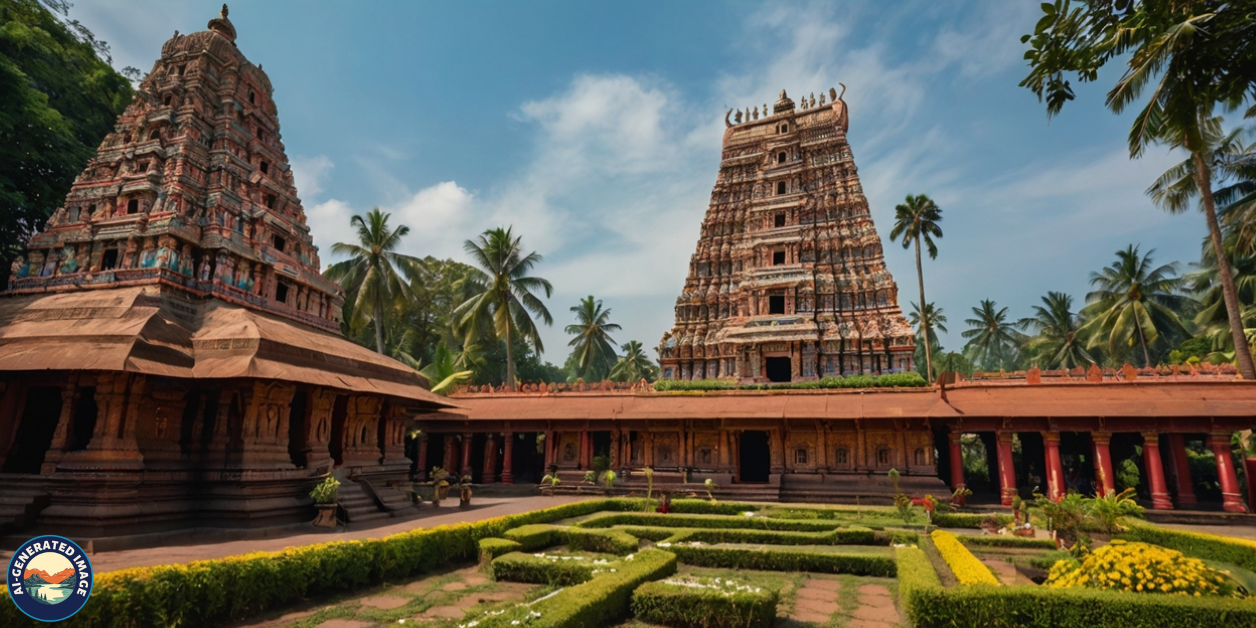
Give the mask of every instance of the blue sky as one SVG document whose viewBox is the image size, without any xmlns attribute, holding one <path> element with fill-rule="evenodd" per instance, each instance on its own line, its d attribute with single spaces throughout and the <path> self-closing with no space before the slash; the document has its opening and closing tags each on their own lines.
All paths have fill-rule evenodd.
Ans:
<svg viewBox="0 0 1256 628">
<path fill-rule="evenodd" d="M 1042 104 L 1018 83 L 1026 72 L 1019 37 L 1035 23 L 1038 2 L 753 3 L 745 2 L 304 2 L 232 2 L 230 13 L 243 54 L 266 69 L 274 84 L 284 140 L 316 241 L 324 251 L 348 234 L 347 218 L 378 205 L 412 228 L 406 252 L 465 260 L 461 242 L 495 225 L 513 225 L 528 247 L 546 256 L 536 273 L 553 281 L 555 326 L 542 332 L 548 361 L 563 362 L 571 307 L 586 293 L 602 298 L 624 329 L 614 339 L 654 346 L 668 327 L 717 172 L 724 111 L 773 102 L 782 87 L 795 97 L 845 83 L 851 114 L 849 139 L 880 235 L 887 238 L 895 206 L 906 194 L 929 193 L 945 212 L 939 258 L 925 263 L 926 289 L 951 320 L 943 344 L 956 350 L 971 307 L 989 297 L 1021 318 L 1049 290 L 1066 291 L 1082 302 L 1090 273 L 1113 261 L 1115 251 L 1131 243 L 1157 249 L 1157 261 L 1196 261 L 1205 228 L 1199 213 L 1170 216 L 1152 206 L 1143 190 L 1178 158 L 1161 149 L 1131 162 L 1124 144 L 1129 121 L 1102 108 L 1103 93 L 1115 76 L 1111 71 L 1048 124 Z M 146 0 L 83 0 L 70 13 L 111 45 L 115 64 L 149 70 L 171 33 L 203 30 L 220 3 Z M 884 250 L 906 310 L 917 292 L 913 254 L 887 242 Z"/>
</svg>

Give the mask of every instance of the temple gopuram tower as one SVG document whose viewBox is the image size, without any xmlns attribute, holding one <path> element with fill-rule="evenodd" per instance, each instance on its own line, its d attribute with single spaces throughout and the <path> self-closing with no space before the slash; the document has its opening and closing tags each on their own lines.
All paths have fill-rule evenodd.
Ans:
<svg viewBox="0 0 1256 628">
<path fill-rule="evenodd" d="M 741 382 L 782 382 L 815 380 L 821 376 L 913 370 L 914 334 L 899 309 L 896 284 L 884 264 L 881 241 L 875 229 L 846 137 L 849 121 L 847 105 L 833 88 L 827 98 L 804 97 L 798 105 L 782 91 L 769 116 L 767 107 L 727 113 L 720 168 L 685 284 L 675 307 L 675 327 L 662 338 L 659 351 L 663 379 L 734 379 Z"/>
<path fill-rule="evenodd" d="M 128 106 L 42 232 L 31 237 L 26 255 L 13 264 L 8 291 L 0 301 L 0 527 L 30 527 L 87 537 L 145 533 L 195 526 L 251 527 L 309 521 L 314 513 L 308 494 L 312 486 L 332 472 L 345 481 L 340 494 L 352 520 L 386 517 L 411 507 L 397 487 L 407 482 L 412 463 L 404 453 L 409 418 L 450 406 L 413 369 L 346 340 L 340 333 L 342 295 L 338 286 L 324 279 L 281 138 L 273 87 L 267 75 L 240 52 L 226 6 L 205 31 L 172 37 Z"/>
</svg>

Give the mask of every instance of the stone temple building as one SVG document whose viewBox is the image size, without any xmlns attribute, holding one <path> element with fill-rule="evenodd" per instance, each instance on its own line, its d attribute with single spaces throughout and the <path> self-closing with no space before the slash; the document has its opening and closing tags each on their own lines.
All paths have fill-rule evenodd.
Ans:
<svg viewBox="0 0 1256 628">
<path fill-rule="evenodd" d="M 663 379 L 734 379 L 744 382 L 780 382 L 813 380 L 828 375 L 911 371 L 915 337 L 899 308 L 896 285 L 883 260 L 882 245 L 872 221 L 846 136 L 850 120 L 845 101 L 831 88 L 827 104 L 825 95 L 804 97 L 798 105 L 782 91 L 769 116 L 767 108 L 727 115 L 720 169 L 682 293 L 675 305 L 675 327 L 662 338 L 659 350 Z"/>
<path fill-rule="evenodd" d="M 409 367 L 349 342 L 338 331 L 342 298 L 338 286 L 324 279 L 281 139 L 272 81 L 242 55 L 225 8 L 206 31 L 172 36 L 156 63 L 59 208 L 12 268 L 8 292 L 0 300 L 0 528 L 36 525 L 40 530 L 90 536 L 155 532 L 190 526 L 265 526 L 312 519 L 310 488 L 332 471 L 346 479 L 341 498 L 353 519 L 379 518 L 413 509 L 396 484 L 406 481 L 411 463 L 403 452 L 407 417 L 451 405 L 426 389 L 426 382 Z"/>
</svg>

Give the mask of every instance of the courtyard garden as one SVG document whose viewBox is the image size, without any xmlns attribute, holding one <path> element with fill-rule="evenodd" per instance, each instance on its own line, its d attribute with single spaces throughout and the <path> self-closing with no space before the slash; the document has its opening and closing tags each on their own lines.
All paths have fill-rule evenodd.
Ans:
<svg viewBox="0 0 1256 628">
<path fill-rule="evenodd" d="M 440 628 L 659 626 L 682 628 L 756 628 L 806 626 L 866 628 L 957 626 L 1256 626 L 1256 542 L 1170 529 L 1143 522 L 1132 508 L 1127 517 L 1105 518 L 1102 504 L 1090 503 L 1084 517 L 1065 518 L 1066 509 L 1022 508 L 1018 515 L 927 511 L 920 507 L 784 506 L 691 499 L 670 501 L 670 513 L 656 513 L 657 500 L 608 497 L 475 522 L 415 530 L 374 540 L 327 543 L 227 558 L 101 574 L 88 604 L 67 626 L 221 626 L 355 628 L 418 625 Z M 989 532 L 1015 529 L 1025 514 L 1038 526 L 1055 528 L 1067 550 L 1052 539 Z M 0 604 L 0 626 L 35 625 L 10 604 Z"/>
</svg>

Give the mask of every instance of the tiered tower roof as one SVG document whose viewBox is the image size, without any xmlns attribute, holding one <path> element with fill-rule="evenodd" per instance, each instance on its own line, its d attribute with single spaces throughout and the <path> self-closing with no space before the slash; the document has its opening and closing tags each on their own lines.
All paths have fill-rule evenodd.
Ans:
<svg viewBox="0 0 1256 628">
<path fill-rule="evenodd" d="M 814 379 L 829 374 L 910 370 L 915 337 L 898 307 L 896 283 L 883 262 L 881 241 L 875 230 L 846 137 L 849 122 L 847 106 L 834 88 L 827 95 L 805 97 L 798 105 L 783 91 L 768 115 L 768 106 L 727 113 L 721 165 L 682 294 L 676 301 L 676 326 L 664 336 L 659 349 L 665 379 L 733 378 L 744 381 L 782 381 Z"/>
<path fill-rule="evenodd" d="M 284 148 L 271 82 L 261 67 L 248 61 L 236 46 L 236 32 L 225 5 L 220 16 L 209 21 L 208 30 L 185 35 L 177 33 L 163 45 L 161 55 L 110 133 L 74 184 L 64 204 L 29 242 L 29 252 L 12 267 L 11 290 L 19 294 L 154 284 L 198 296 L 211 296 L 253 309 L 260 309 L 327 330 L 337 330 L 342 300 L 338 286 L 321 277 L 318 250 L 313 243 Z"/>
</svg>

